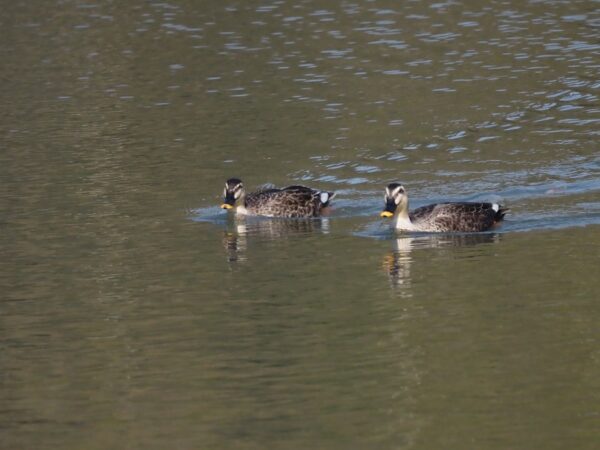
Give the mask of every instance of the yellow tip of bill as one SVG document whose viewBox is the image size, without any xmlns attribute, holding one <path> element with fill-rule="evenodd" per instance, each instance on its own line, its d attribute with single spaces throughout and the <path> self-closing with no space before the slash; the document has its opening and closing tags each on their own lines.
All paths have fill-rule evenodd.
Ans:
<svg viewBox="0 0 600 450">
<path fill-rule="evenodd" d="M 388 211 L 382 211 L 380 214 L 380 216 L 385 218 L 389 218 L 393 217 L 394 214 L 392 212 Z"/>
<path fill-rule="evenodd" d="M 233 207 L 233 206 L 226 203 L 225 203 L 221 205 L 221 208 L 224 209 L 232 209 Z"/>
</svg>

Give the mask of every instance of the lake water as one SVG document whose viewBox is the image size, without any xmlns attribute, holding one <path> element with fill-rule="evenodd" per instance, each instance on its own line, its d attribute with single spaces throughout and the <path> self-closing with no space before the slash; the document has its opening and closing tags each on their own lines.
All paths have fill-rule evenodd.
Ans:
<svg viewBox="0 0 600 450">
<path fill-rule="evenodd" d="M 33 1 L 4 3 L 0 17 L 0 102 L 0 449 L 308 449 L 597 449 L 600 439 L 600 4 L 596 1 L 308 1 Z M 379 217 L 385 184 L 400 180 L 408 189 L 413 207 L 444 200 L 494 200 L 511 208 L 504 224 L 493 232 L 471 235 L 398 235 Z M 234 219 L 218 208 L 225 179 L 240 176 L 247 186 L 301 184 L 337 191 L 331 216 L 318 220 Z"/>
</svg>

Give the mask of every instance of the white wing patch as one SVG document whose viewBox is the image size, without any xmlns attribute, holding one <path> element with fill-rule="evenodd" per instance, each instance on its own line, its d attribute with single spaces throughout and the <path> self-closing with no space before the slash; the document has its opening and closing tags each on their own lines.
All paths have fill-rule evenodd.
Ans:
<svg viewBox="0 0 600 450">
<path fill-rule="evenodd" d="M 492 204 L 492 209 L 496 212 L 498 212 L 500 207 L 499 204 L 495 203 Z"/>
<path fill-rule="evenodd" d="M 329 198 L 329 193 L 325 192 L 322 192 L 319 194 L 321 203 L 325 204 L 326 203 L 328 202 Z"/>
</svg>

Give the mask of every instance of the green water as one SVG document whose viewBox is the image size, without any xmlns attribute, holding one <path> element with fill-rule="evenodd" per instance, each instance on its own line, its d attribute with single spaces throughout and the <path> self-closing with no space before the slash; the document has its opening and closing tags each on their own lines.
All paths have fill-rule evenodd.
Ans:
<svg viewBox="0 0 600 450">
<path fill-rule="evenodd" d="M 351 449 L 595 449 L 600 441 L 600 209 L 598 9 L 594 2 L 461 2 L 443 3 L 376 1 L 363 3 L 313 2 L 49 2 L 5 3 L 0 14 L 1 98 L 0 147 L 0 449 L 192 449 Z M 476 235 L 395 235 L 378 216 L 386 183 L 401 180 L 410 191 L 413 207 L 440 200 L 495 200 L 511 208 L 504 225 L 493 233 Z M 325 219 L 305 221 L 234 219 L 218 208 L 225 178 L 240 176 L 247 186 L 301 184 L 337 191 L 333 213 Z"/>
</svg>

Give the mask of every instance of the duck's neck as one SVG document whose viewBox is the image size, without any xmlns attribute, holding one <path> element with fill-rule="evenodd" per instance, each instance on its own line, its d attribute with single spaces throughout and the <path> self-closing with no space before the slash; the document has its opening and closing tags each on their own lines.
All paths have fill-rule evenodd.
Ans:
<svg viewBox="0 0 600 450">
<path fill-rule="evenodd" d="M 410 231 L 415 229 L 414 225 L 409 217 L 409 213 L 408 202 L 405 202 L 398 210 L 396 216 L 396 223 L 395 228 L 401 230 L 406 230 Z"/>
<path fill-rule="evenodd" d="M 244 193 L 239 200 L 238 200 L 236 208 L 236 214 L 244 215 L 248 214 L 246 207 L 246 196 Z"/>
</svg>

